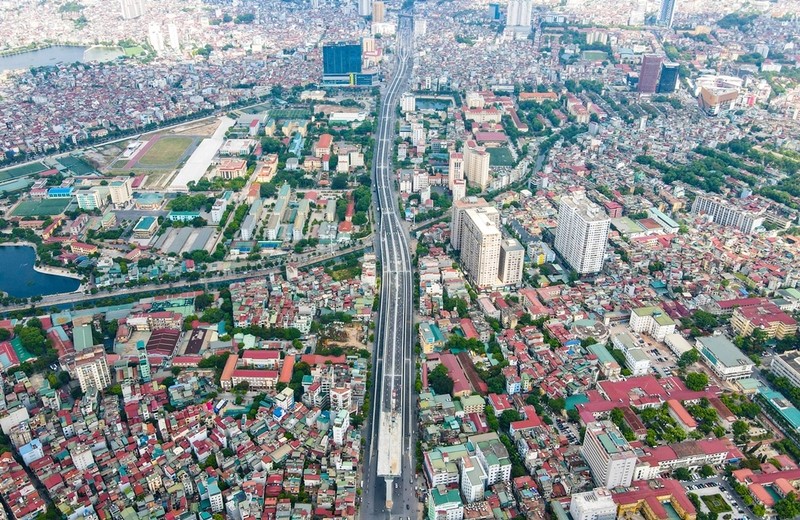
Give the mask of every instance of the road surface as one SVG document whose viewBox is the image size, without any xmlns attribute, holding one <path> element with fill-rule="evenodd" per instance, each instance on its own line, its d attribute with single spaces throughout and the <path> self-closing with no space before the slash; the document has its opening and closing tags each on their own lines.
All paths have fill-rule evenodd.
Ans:
<svg viewBox="0 0 800 520">
<path fill-rule="evenodd" d="M 412 267 L 407 231 L 402 225 L 395 191 L 392 158 L 394 148 L 396 109 L 400 96 L 406 89 L 412 66 L 411 41 L 412 19 L 406 14 L 401 14 L 395 52 L 397 59 L 390 81 L 382 92 L 382 101 L 376 133 L 374 169 L 379 227 L 376 236 L 376 249 L 382 264 L 381 303 L 377 323 L 372 404 L 372 414 L 365 434 L 367 445 L 365 456 L 361 518 L 417 518 L 418 503 L 415 492 L 415 467 L 414 388 L 412 276 Z"/>
</svg>

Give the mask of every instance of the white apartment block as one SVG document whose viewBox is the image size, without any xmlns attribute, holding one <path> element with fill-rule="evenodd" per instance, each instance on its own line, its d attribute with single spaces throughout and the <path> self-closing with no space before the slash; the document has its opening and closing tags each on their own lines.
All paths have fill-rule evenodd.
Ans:
<svg viewBox="0 0 800 520">
<path fill-rule="evenodd" d="M 495 432 L 470 437 L 470 441 L 475 447 L 475 455 L 483 468 L 486 475 L 486 485 L 490 486 L 500 481 L 509 482 L 511 478 L 511 462 L 507 450 Z"/>
<path fill-rule="evenodd" d="M 507 26 L 514 26 L 531 27 L 531 16 L 533 5 L 532 0 L 510 0 L 508 5 Z"/>
<path fill-rule="evenodd" d="M 633 338 L 627 332 L 623 332 L 612 335 L 611 339 L 613 347 L 622 351 L 625 357 L 625 365 L 631 372 L 633 376 L 647 375 L 650 369 L 650 359 L 644 351 L 638 345 Z"/>
<path fill-rule="evenodd" d="M 332 430 L 332 437 L 335 444 L 339 446 L 343 445 L 348 430 L 350 425 L 350 419 L 349 410 L 341 409 L 336 414 Z"/>
<path fill-rule="evenodd" d="M 463 232 L 461 252 L 461 259 L 464 269 L 475 286 L 481 289 L 493 287 L 497 284 L 502 236 L 496 223 L 499 219 L 499 214 L 494 207 L 468 209 L 464 215 L 462 228 Z"/>
<path fill-rule="evenodd" d="M 762 225 L 765 219 L 766 209 L 762 207 L 746 206 L 737 206 L 717 196 L 698 195 L 695 200 L 691 209 L 691 213 L 695 215 L 707 215 L 711 216 L 716 224 L 737 229 L 742 232 L 749 234 Z"/>
<path fill-rule="evenodd" d="M 525 251 L 524 247 L 514 238 L 511 238 L 502 240 L 501 244 L 498 276 L 502 285 L 507 286 L 518 285 L 522 282 Z"/>
<path fill-rule="evenodd" d="M 657 341 L 662 342 L 665 340 L 666 336 L 675 332 L 676 322 L 659 307 L 655 306 L 647 307 L 632 309 L 630 320 L 630 326 L 636 333 L 646 333 Z"/>
<path fill-rule="evenodd" d="M 490 182 L 489 171 L 490 156 L 483 147 L 477 146 L 474 141 L 468 141 L 464 149 L 464 174 L 470 186 L 478 187 L 482 190 L 486 189 Z"/>
<path fill-rule="evenodd" d="M 113 180 L 109 183 L 109 191 L 113 205 L 123 205 L 132 200 L 132 185 L 133 181 L 130 177 L 125 179 Z"/>
<path fill-rule="evenodd" d="M 460 486 L 461 492 L 465 502 L 472 503 L 483 499 L 486 486 L 487 478 L 486 474 L 477 458 L 473 456 L 461 459 L 461 474 L 460 478 L 461 482 Z"/>
<path fill-rule="evenodd" d="M 111 379 L 105 352 L 102 346 L 97 346 L 89 350 L 84 351 L 75 355 L 75 373 L 79 381 L 82 392 L 87 392 L 92 387 L 98 390 L 102 390 L 111 384 Z"/>
<path fill-rule="evenodd" d="M 569 510 L 573 520 L 612 520 L 616 519 L 617 509 L 616 503 L 613 501 L 611 493 L 606 489 L 601 487 L 587 492 L 572 494 Z"/>
<path fill-rule="evenodd" d="M 452 199 L 454 201 L 463 199 L 466 195 L 467 191 L 466 182 L 464 179 L 455 179 L 451 188 Z"/>
<path fill-rule="evenodd" d="M 459 199 L 454 198 L 452 209 L 451 230 L 451 246 L 457 250 L 461 250 L 461 238 L 463 227 L 463 221 L 466 210 L 473 208 L 477 208 L 490 207 L 485 199 L 474 197 L 467 197 Z M 498 212 L 496 224 L 499 228 L 499 214 Z"/>
<path fill-rule="evenodd" d="M 617 487 L 629 487 L 632 481 L 637 460 L 637 455 L 614 424 L 608 421 L 588 423 L 581 451 L 589 466 L 596 485 L 610 489 Z"/>
<path fill-rule="evenodd" d="M 582 192 L 561 197 L 559 207 L 558 226 L 556 231 L 555 244 L 556 249 L 576 272 L 580 274 L 598 273 L 602 268 L 607 242 L 610 220 L 604 211 L 596 204 L 588 200 Z"/>
<path fill-rule="evenodd" d="M 786 377 L 795 386 L 800 386 L 800 351 L 796 350 L 785 352 L 779 355 L 773 356 L 770 366 L 770 368 L 776 375 Z"/>
<path fill-rule="evenodd" d="M 448 185 L 450 190 L 453 191 L 455 181 L 464 179 L 464 153 L 452 152 L 449 154 L 448 173 Z M 454 197 L 453 201 L 461 199 Z"/>
</svg>

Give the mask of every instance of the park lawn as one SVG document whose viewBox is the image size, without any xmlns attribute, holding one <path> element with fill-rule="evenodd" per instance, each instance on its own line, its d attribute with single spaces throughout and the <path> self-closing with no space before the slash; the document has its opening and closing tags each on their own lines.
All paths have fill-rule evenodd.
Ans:
<svg viewBox="0 0 800 520">
<path fill-rule="evenodd" d="M 705 495 L 700 497 L 704 504 L 708 507 L 709 511 L 713 513 L 720 514 L 732 511 L 732 509 L 728 503 L 724 499 L 721 494 L 714 494 L 712 495 Z"/>
<path fill-rule="evenodd" d="M 513 156 L 508 148 L 502 147 L 493 147 L 491 148 L 486 148 L 486 150 L 490 155 L 490 166 L 513 166 L 514 162 Z"/>
<path fill-rule="evenodd" d="M 145 154 L 136 164 L 136 169 L 158 166 L 165 166 L 168 168 L 175 166 L 195 140 L 193 137 L 173 137 L 161 137 Z"/>
<path fill-rule="evenodd" d="M 40 216 L 53 216 L 63 213 L 66 208 L 70 203 L 70 199 L 63 198 L 57 199 L 27 200 L 20 203 L 15 209 L 11 215 L 21 217 Z"/>
<path fill-rule="evenodd" d="M 133 47 L 124 47 L 123 50 L 126 56 L 131 57 L 135 57 L 146 53 L 145 49 L 140 46 L 135 46 Z"/>
</svg>

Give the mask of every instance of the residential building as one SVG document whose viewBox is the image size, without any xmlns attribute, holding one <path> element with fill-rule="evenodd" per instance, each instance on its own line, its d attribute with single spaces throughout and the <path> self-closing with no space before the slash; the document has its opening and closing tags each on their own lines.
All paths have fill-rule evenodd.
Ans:
<svg viewBox="0 0 800 520">
<path fill-rule="evenodd" d="M 532 0 L 510 0 L 508 4 L 507 26 L 518 27 L 516 26 L 527 27 L 531 27 L 531 16 L 533 4 Z"/>
<path fill-rule="evenodd" d="M 486 474 L 477 458 L 473 456 L 461 459 L 460 489 L 465 502 L 472 503 L 483 499 L 487 478 Z"/>
<path fill-rule="evenodd" d="M 497 285 L 502 236 L 497 224 L 499 220 L 499 212 L 493 207 L 468 209 L 463 218 L 463 230 L 461 254 L 462 265 L 471 280 L 480 289 L 489 288 Z"/>
<path fill-rule="evenodd" d="M 75 192 L 76 200 L 80 209 L 92 211 L 91 210 L 102 208 L 105 204 L 107 197 L 107 193 L 101 193 L 101 190 L 97 188 L 90 188 L 79 190 Z"/>
<path fill-rule="evenodd" d="M 344 445 L 345 437 L 350 425 L 350 412 L 346 409 L 340 409 L 336 414 L 333 424 L 332 433 L 332 438 L 334 443 L 339 446 Z"/>
<path fill-rule="evenodd" d="M 650 359 L 644 351 L 639 346 L 631 335 L 626 332 L 621 332 L 611 336 L 612 345 L 617 349 L 622 351 L 625 357 L 625 365 L 631 372 L 633 376 L 638 376 L 645 375 L 649 372 L 650 366 Z"/>
<path fill-rule="evenodd" d="M 632 481 L 637 460 L 637 455 L 614 424 L 609 421 L 590 422 L 587 426 L 581 452 L 589 465 L 596 485 L 604 488 L 628 487 Z"/>
<path fill-rule="evenodd" d="M 451 246 L 456 250 L 461 250 L 461 239 L 464 215 L 468 209 L 489 207 L 490 206 L 484 198 L 467 197 L 466 198 L 454 199 L 452 210 L 452 216 L 450 232 L 450 238 Z M 499 226 L 499 212 L 496 225 Z"/>
<path fill-rule="evenodd" d="M 501 241 L 498 275 L 501 285 L 506 286 L 514 286 L 518 285 L 522 282 L 524 263 L 525 249 L 515 238 L 508 238 Z"/>
<path fill-rule="evenodd" d="M 709 367 L 714 371 L 717 376 L 726 381 L 730 381 L 750 377 L 754 368 L 754 362 L 748 357 L 725 336 L 719 336 L 713 336 L 697 338 L 697 347 L 700 352 L 701 356 Z"/>
<path fill-rule="evenodd" d="M 511 478 L 511 462 L 508 452 L 496 433 L 493 432 L 480 435 L 476 435 L 469 438 L 469 442 L 474 448 L 476 457 L 480 463 L 486 475 L 486 485 L 490 486 L 498 482 L 509 482 Z"/>
<path fill-rule="evenodd" d="M 142 216 L 133 229 L 133 237 L 137 239 L 149 239 L 155 234 L 158 229 L 158 222 L 155 216 Z"/>
<path fill-rule="evenodd" d="M 98 390 L 102 390 L 111 384 L 111 378 L 105 351 L 102 346 L 97 346 L 75 354 L 75 374 L 79 382 L 82 391 L 87 392 L 89 388 L 94 388 Z"/>
<path fill-rule="evenodd" d="M 454 189 L 454 185 L 456 180 L 464 179 L 464 154 L 459 152 L 452 152 L 449 154 L 448 173 L 448 180 L 449 188 L 452 192 Z M 454 197 L 454 200 L 461 200 Z"/>
<path fill-rule="evenodd" d="M 588 200 L 583 192 L 579 192 L 573 195 L 562 196 L 559 205 L 558 225 L 555 240 L 555 248 L 575 271 L 579 274 L 598 273 L 602 268 L 606 249 L 610 220 L 600 206 Z"/>
<path fill-rule="evenodd" d="M 691 209 L 691 213 L 695 215 L 708 215 L 713 218 L 713 222 L 721 226 L 732 227 L 744 233 L 750 234 L 763 224 L 765 217 L 766 209 L 762 207 L 757 207 L 750 205 L 735 205 L 717 196 L 707 195 L 698 195 L 695 200 Z"/>
<path fill-rule="evenodd" d="M 373 23 L 379 24 L 384 23 L 385 13 L 385 3 L 381 0 L 372 0 L 372 19 Z"/>
<path fill-rule="evenodd" d="M 128 20 L 137 18 L 142 16 L 144 12 L 144 0 L 120 0 L 121 15 L 124 20 Z"/>
<path fill-rule="evenodd" d="M 458 490 L 454 489 L 448 489 L 442 486 L 438 486 L 431 489 L 428 496 L 428 520 L 462 520 L 464 516 L 464 508 Z"/>
<path fill-rule="evenodd" d="M 464 174 L 469 185 L 485 190 L 490 181 L 489 172 L 490 155 L 486 151 L 484 147 L 479 146 L 473 141 L 467 141 L 464 150 Z"/>
<path fill-rule="evenodd" d="M 591 491 L 571 494 L 571 498 L 569 511 L 573 520 L 613 520 L 616 518 L 617 506 L 608 490 L 602 487 L 598 487 Z"/>
<path fill-rule="evenodd" d="M 638 333 L 646 333 L 657 341 L 663 342 L 668 334 L 674 333 L 676 325 L 675 321 L 671 318 L 659 307 L 655 306 L 632 309 L 631 314 L 630 323 L 631 329 Z"/>
<path fill-rule="evenodd" d="M 770 368 L 776 375 L 785 377 L 794 385 L 800 387 L 800 351 L 796 350 L 792 350 L 773 356 L 771 361 Z"/>
</svg>

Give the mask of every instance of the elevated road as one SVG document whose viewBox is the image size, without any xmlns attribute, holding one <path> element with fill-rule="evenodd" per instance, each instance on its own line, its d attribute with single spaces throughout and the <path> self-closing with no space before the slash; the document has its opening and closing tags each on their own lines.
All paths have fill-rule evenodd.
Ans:
<svg viewBox="0 0 800 520">
<path fill-rule="evenodd" d="M 418 505 L 414 485 L 414 461 L 415 439 L 413 394 L 414 390 L 412 274 L 412 266 L 407 233 L 400 219 L 392 160 L 394 149 L 396 110 L 400 95 L 406 90 L 412 67 L 411 39 L 412 21 L 409 16 L 401 14 L 395 51 L 396 60 L 391 78 L 384 88 L 375 141 L 374 172 L 379 226 L 376 235 L 376 250 L 382 263 L 381 300 L 377 325 L 371 422 L 366 435 L 365 477 L 361 518 L 417 518 Z"/>
</svg>

